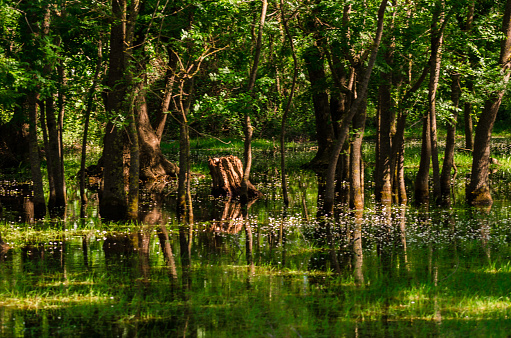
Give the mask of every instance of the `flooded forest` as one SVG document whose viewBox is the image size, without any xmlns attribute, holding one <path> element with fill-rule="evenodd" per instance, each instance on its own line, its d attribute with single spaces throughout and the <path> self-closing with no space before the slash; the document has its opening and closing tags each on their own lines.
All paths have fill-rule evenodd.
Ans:
<svg viewBox="0 0 511 338">
<path fill-rule="evenodd" d="M 467 336 L 506 337 L 511 330 L 511 104 L 508 88 L 511 74 L 511 0 L 408 1 L 258 0 L 165 1 L 155 0 L 0 0 L 0 337 L 154 337 L 310 337 Z"/>
</svg>

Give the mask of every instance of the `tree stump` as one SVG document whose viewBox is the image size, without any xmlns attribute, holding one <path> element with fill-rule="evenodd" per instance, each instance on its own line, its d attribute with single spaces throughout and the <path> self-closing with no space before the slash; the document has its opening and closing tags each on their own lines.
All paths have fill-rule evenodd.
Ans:
<svg viewBox="0 0 511 338">
<path fill-rule="evenodd" d="M 243 166 L 241 160 L 235 156 L 228 156 L 217 158 L 209 158 L 208 164 L 213 182 L 212 195 L 216 197 L 221 196 L 227 196 L 231 198 L 235 198 L 241 196 L 241 185 L 243 177 Z M 249 199 L 255 199 L 261 197 L 263 194 L 259 191 L 248 181 L 248 195 Z"/>
</svg>

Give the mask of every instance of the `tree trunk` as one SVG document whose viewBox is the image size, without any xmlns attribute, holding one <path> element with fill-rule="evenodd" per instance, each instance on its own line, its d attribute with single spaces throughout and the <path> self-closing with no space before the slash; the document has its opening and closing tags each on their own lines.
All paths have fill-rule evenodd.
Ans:
<svg viewBox="0 0 511 338">
<path fill-rule="evenodd" d="M 85 191 L 86 165 L 87 145 L 89 124 L 90 120 L 90 116 L 93 108 L 94 97 L 99 77 L 101 70 L 102 58 L 102 41 L 101 38 L 98 42 L 98 52 L 95 71 L 92 84 L 88 91 L 87 100 L 86 110 L 84 114 L 85 118 L 84 127 L 84 131 L 82 141 L 81 157 L 80 182 L 81 215 L 82 218 L 85 217 L 85 207 L 87 203 L 87 197 Z"/>
<path fill-rule="evenodd" d="M 441 197 L 437 141 L 436 118 L 436 95 L 440 73 L 441 59 L 441 50 L 443 39 L 443 30 L 445 26 L 445 21 L 443 15 L 443 3 L 438 5 L 442 7 L 436 8 L 432 18 L 431 39 L 431 53 L 429 61 L 430 78 L 428 88 L 428 110 L 427 115 L 424 119 L 422 141 L 420 166 L 417 175 L 415 183 L 415 203 L 418 205 L 429 203 L 429 175 L 430 161 L 432 161 L 433 169 L 434 196 L 437 201 Z"/>
<path fill-rule="evenodd" d="M 383 82 L 379 87 L 379 108 L 378 106 L 379 118 L 378 155 L 376 159 L 377 163 L 376 165 L 377 169 L 375 183 L 375 198 L 377 202 L 387 205 L 391 204 L 392 200 L 392 186 L 391 163 L 391 153 L 392 149 L 391 136 L 391 128 L 394 119 L 392 109 L 391 87 L 392 81 L 392 74 L 382 74 Z"/>
<path fill-rule="evenodd" d="M 308 73 L 312 91 L 312 97 L 316 126 L 316 133 L 318 148 L 316 155 L 309 164 L 312 167 L 324 167 L 328 162 L 328 158 L 335 138 L 333 125 L 331 117 L 329 98 L 327 91 L 327 83 L 325 70 L 323 64 L 323 59 L 317 46 L 313 46 L 306 50 L 304 54 L 305 63 Z"/>
<path fill-rule="evenodd" d="M 395 202 L 401 205 L 406 204 L 408 199 L 406 191 L 406 186 L 404 178 L 404 153 L 405 149 L 404 144 L 404 133 L 406 125 L 406 121 L 407 113 L 401 112 L 397 120 L 396 128 L 396 132 L 393 137 L 392 143 L 391 172 L 393 179 L 393 189 L 395 196 Z"/>
<path fill-rule="evenodd" d="M 406 187 L 404 179 L 404 154 L 405 150 L 404 145 L 404 133 L 406 125 L 406 119 L 408 114 L 408 110 L 402 110 L 399 114 L 396 127 L 396 132 L 393 138 L 392 145 L 391 171 L 394 176 L 397 203 L 406 204 L 408 200 L 406 192 Z M 408 101 L 412 94 L 416 92 L 421 86 L 428 74 L 430 69 L 429 64 L 426 64 L 420 76 L 417 80 L 404 95 L 402 102 L 404 109 L 410 109 L 407 107 Z M 411 67 L 408 74 L 411 79 Z M 428 167 L 429 165 L 429 158 L 428 160 Z M 425 199 L 428 200 L 429 196 Z"/>
<path fill-rule="evenodd" d="M 473 133 L 472 110 L 472 102 L 465 102 L 464 107 L 464 122 L 465 144 L 465 148 L 473 151 Z M 472 28 L 474 18 L 475 6 L 476 0 L 470 0 L 468 7 L 467 15 L 464 27 L 463 26 L 462 31 L 469 32 Z M 473 92 L 473 81 L 469 77 L 466 81 L 467 92 Z M 473 63 L 469 61 L 471 64 Z"/>
<path fill-rule="evenodd" d="M 438 156 L 437 135 L 436 110 L 436 96 L 440 74 L 442 52 L 441 51 L 443 43 L 443 34 L 445 25 L 444 12 L 444 4 L 442 0 L 438 5 L 439 7 L 433 15 L 431 39 L 430 73 L 430 79 L 428 89 L 428 97 L 430 120 L 431 156 L 433 171 L 433 193 L 436 203 L 440 203 L 441 197 L 440 172 Z"/>
<path fill-rule="evenodd" d="M 421 155 L 420 160 L 419 169 L 416 176 L 414 188 L 414 196 L 416 205 L 420 205 L 429 204 L 429 174 L 431 153 L 430 120 L 430 115 L 428 111 L 422 118 L 423 120 L 422 136 L 421 151 Z"/>
<path fill-rule="evenodd" d="M 43 148 L 45 153 L 47 168 L 47 174 L 49 190 L 49 201 L 50 208 L 53 207 L 55 200 L 56 193 L 54 177 L 52 173 L 53 163 L 52 164 L 53 159 L 50 155 L 50 148 L 49 143 L 48 132 L 46 122 L 46 109 L 47 105 L 45 101 L 38 101 L 39 113 L 39 120 L 40 124 L 43 143 Z"/>
<path fill-rule="evenodd" d="M 31 173 L 32 179 L 34 186 L 34 195 L 33 202 L 34 218 L 39 219 L 45 216 L 46 212 L 46 206 L 44 192 L 39 154 L 39 150 L 37 134 L 37 102 L 39 98 L 39 93 L 33 92 L 28 94 L 29 125 L 29 143 L 30 149 L 29 149 Z"/>
<path fill-rule="evenodd" d="M 154 180 L 160 177 L 168 175 L 176 178 L 179 172 L 179 167 L 165 158 L 160 147 L 161 139 L 151 124 L 147 109 L 147 105 L 144 97 L 139 98 L 142 100 L 137 108 L 137 115 L 138 121 L 137 125 L 139 138 L 140 154 L 140 179 L 145 180 Z"/>
<path fill-rule="evenodd" d="M 461 95 L 461 91 L 460 74 L 456 73 L 457 74 L 451 74 L 451 96 L 453 107 L 452 118 L 447 127 L 447 134 L 444 158 L 441 179 L 442 205 L 449 206 L 451 205 L 451 172 L 454 162 L 454 156 L 456 127 L 458 112 L 458 108 Z"/>
<path fill-rule="evenodd" d="M 241 160 L 235 156 L 229 156 L 218 158 L 209 158 L 208 163 L 213 184 L 212 191 L 212 195 L 217 197 L 220 196 L 227 196 L 231 198 L 235 198 L 241 196 L 242 189 L 241 186 L 243 175 L 243 166 Z M 262 193 L 257 190 L 249 181 L 248 183 L 248 195 L 249 199 L 253 199 L 261 197 Z"/>
<path fill-rule="evenodd" d="M 247 107 L 244 118 L 244 132 L 245 136 L 244 145 L 244 158 L 245 162 L 243 174 L 243 178 L 241 186 L 242 190 L 241 199 L 242 204 L 247 204 L 249 199 L 248 194 L 249 188 L 248 186 L 252 162 L 252 154 L 251 145 L 253 130 L 251 123 L 250 115 Z M 255 85 L 260 56 L 262 48 L 262 35 L 265 22 L 268 3 L 267 0 L 262 0 L 262 7 L 259 25 L 258 35 L 255 50 L 254 58 L 247 89 L 248 94 L 252 92 Z"/>
<path fill-rule="evenodd" d="M 335 192 L 335 177 L 337 164 L 340 153 L 348 134 L 349 126 L 353 117 L 362 107 L 367 94 L 367 90 L 370 78 L 376 59 L 383 31 L 384 17 L 385 11 L 387 4 L 387 0 L 382 0 L 378 13 L 378 21 L 376 34 L 371 52 L 371 55 L 363 75 L 361 78 L 361 82 L 357 89 L 358 94 L 356 98 L 349 109 L 348 113 L 343 118 L 339 130 L 339 134 L 330 157 L 326 178 L 326 187 L 324 207 L 325 214 L 333 215 L 333 211 Z"/>
<path fill-rule="evenodd" d="M 472 205 L 479 205 L 484 206 L 491 205 L 493 202 L 490 191 L 489 182 L 489 174 L 488 170 L 490 158 L 490 143 L 494 122 L 505 92 L 504 88 L 493 93 L 487 101 L 486 101 L 477 126 L 475 135 L 471 179 L 466 193 L 468 202 Z M 509 65 L 509 61 L 511 57 L 511 0 L 506 1 L 505 13 L 503 18 L 502 31 L 506 38 L 502 42 L 499 63 L 501 65 L 503 74 L 503 81 L 506 85 L 510 79 Z"/>
<path fill-rule="evenodd" d="M 473 150 L 473 132 L 472 109 L 472 103 L 470 102 L 465 102 L 464 107 L 464 122 L 465 144 L 465 148 L 471 150 Z M 473 88 L 473 84 L 471 80 L 469 78 L 467 81 L 467 91 L 472 92 Z"/>
<path fill-rule="evenodd" d="M 132 102 L 129 108 L 129 122 L 128 129 L 129 141 L 130 155 L 129 178 L 128 200 L 127 209 L 127 218 L 131 220 L 137 220 L 139 213 L 139 187 L 140 165 L 140 152 L 136 121 L 135 112 L 136 97 Z M 140 88 L 137 88 L 133 94 L 131 95 L 138 96 Z"/>
<path fill-rule="evenodd" d="M 169 45 L 167 51 L 168 58 L 167 69 L 165 76 L 165 87 L 162 99 L 161 108 L 157 116 L 153 125 L 157 139 L 161 141 L 162 136 L 164 131 L 165 125 L 167 118 L 172 97 L 173 90 L 175 82 L 175 70 L 177 67 L 177 58 Z"/>
<path fill-rule="evenodd" d="M 285 32 L 290 44 L 293 60 L 294 69 L 293 70 L 293 77 L 289 95 L 288 100 L 283 113 L 281 125 L 280 147 L 281 155 L 281 173 L 282 189 L 284 204 L 287 208 L 289 204 L 289 198 L 288 193 L 286 176 L 285 151 L 285 137 L 287 117 L 290 110 L 293 99 L 298 73 L 298 63 L 292 35 L 290 34 L 285 16 L 284 4 L 283 0 L 280 0 L 280 7 L 282 16 L 282 20 Z"/>
<path fill-rule="evenodd" d="M 354 138 L 351 145 L 350 170 L 350 208 L 356 210 L 364 210 L 364 191 L 363 176 L 362 153 L 362 144 L 364 132 L 366 116 L 366 103 L 365 101 L 356 116 L 353 118 L 353 128 L 355 132 Z"/>
<path fill-rule="evenodd" d="M 392 202 L 392 182 L 393 177 L 391 161 L 392 159 L 392 136 L 395 132 L 395 115 L 392 98 L 392 88 L 394 85 L 394 79 L 395 75 L 393 69 L 389 72 L 380 74 L 382 79 L 379 87 L 378 104 L 378 125 L 376 165 L 375 182 L 375 196 L 376 202 L 389 206 Z M 387 49 L 384 58 L 386 63 L 389 67 L 393 67 L 394 62 L 395 42 L 395 36 L 392 34 L 386 43 Z M 388 31 L 394 32 L 394 21 L 396 14 L 396 10 L 393 10 L 391 19 L 389 24 Z"/>
<path fill-rule="evenodd" d="M 66 201 L 65 180 L 62 174 L 62 169 L 63 155 L 60 148 L 61 143 L 58 123 L 55 117 L 54 103 L 52 98 L 48 98 L 46 101 L 46 120 L 48 132 L 48 152 L 46 155 L 48 159 L 51 158 L 49 162 L 50 166 L 48 169 L 48 175 L 52 176 L 54 192 L 51 194 L 51 198 L 49 202 L 50 213 L 62 216 L 65 214 Z"/>
<path fill-rule="evenodd" d="M 103 188 L 100 197 L 100 210 L 101 216 L 111 220 L 120 220 L 125 218 L 127 209 L 127 203 L 125 189 L 125 180 L 124 151 L 125 135 L 121 128 L 114 123 L 122 113 L 122 102 L 124 98 L 126 89 L 126 85 L 123 80 L 126 66 L 126 62 L 124 52 L 124 45 L 126 42 L 124 38 L 126 15 L 125 9 L 126 5 L 126 0 L 112 1 L 112 13 L 115 19 L 111 25 L 109 68 L 107 84 L 109 89 L 106 100 L 106 109 L 110 116 L 111 121 L 107 125 L 104 140 L 103 160 L 104 164 Z"/>
</svg>

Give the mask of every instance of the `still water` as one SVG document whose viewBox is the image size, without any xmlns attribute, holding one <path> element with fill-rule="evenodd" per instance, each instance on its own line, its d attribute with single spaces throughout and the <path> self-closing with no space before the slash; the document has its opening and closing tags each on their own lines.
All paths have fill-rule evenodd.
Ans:
<svg viewBox="0 0 511 338">
<path fill-rule="evenodd" d="M 496 203 L 489 212 L 464 208 L 419 210 L 403 206 L 388 210 L 370 206 L 362 213 L 351 213 L 340 210 L 334 220 L 316 220 L 317 189 L 314 174 L 303 172 L 294 177 L 291 189 L 292 204 L 288 210 L 283 211 L 278 180 L 262 176 L 257 179 L 265 197 L 254 202 L 244 219 L 239 204 L 208 196 L 210 183 L 207 178 L 195 182 L 193 191 L 195 220 L 193 224 L 180 224 L 174 215 L 175 205 L 172 193 L 165 197 L 146 196 L 141 224 L 109 224 L 101 222 L 92 201 L 86 219 L 80 219 L 78 203 L 70 204 L 65 222 L 44 221 L 33 224 L 20 223 L 16 213 L 4 210 L 0 227 L 3 244 L 0 259 L 0 337 L 100 336 L 109 337 L 185 336 L 198 337 L 246 336 L 263 337 L 415 336 L 507 336 L 511 330 L 511 209 L 508 203 Z"/>
</svg>

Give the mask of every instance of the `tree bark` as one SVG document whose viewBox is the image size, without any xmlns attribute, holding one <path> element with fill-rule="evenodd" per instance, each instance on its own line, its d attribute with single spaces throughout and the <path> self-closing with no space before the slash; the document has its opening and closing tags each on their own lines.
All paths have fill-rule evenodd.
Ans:
<svg viewBox="0 0 511 338">
<path fill-rule="evenodd" d="M 141 96 L 137 110 L 137 125 L 139 138 L 140 154 L 140 179 L 145 180 L 154 180 L 160 177 L 168 175 L 176 178 L 179 172 L 179 167 L 175 164 L 166 159 L 162 152 L 160 147 L 161 143 L 161 136 L 159 136 L 159 132 L 156 131 L 151 124 L 147 109 L 147 105 L 145 101 L 145 97 Z"/>
<path fill-rule="evenodd" d="M 241 185 L 243 177 L 243 165 L 240 159 L 233 155 L 219 158 L 211 158 L 207 161 L 212 179 L 212 195 L 217 197 L 220 196 L 226 196 L 230 198 L 235 198 L 241 196 L 242 190 Z M 248 181 L 248 195 L 249 199 L 253 199 L 261 197 L 263 195 Z"/>
<path fill-rule="evenodd" d="M 486 101 L 477 126 L 475 135 L 471 179 L 466 193 L 469 204 L 476 206 L 487 206 L 493 203 L 490 191 L 489 180 L 490 143 L 494 122 L 506 89 L 500 89 L 492 94 L 487 101 Z M 511 44 L 511 0 L 507 0 L 506 4 L 502 27 L 505 38 L 502 42 L 499 63 L 502 68 L 503 77 L 502 78 L 504 84 L 509 83 L 510 74 Z"/>
</svg>

